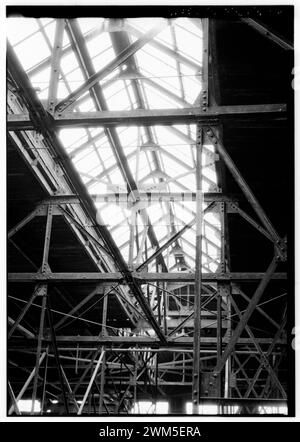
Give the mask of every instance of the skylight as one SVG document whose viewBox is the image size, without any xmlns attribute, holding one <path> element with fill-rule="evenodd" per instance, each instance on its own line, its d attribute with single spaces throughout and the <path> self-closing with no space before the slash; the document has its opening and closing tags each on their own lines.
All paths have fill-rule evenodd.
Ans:
<svg viewBox="0 0 300 442">
<path fill-rule="evenodd" d="M 65 128 L 60 130 L 59 136 L 72 161 L 93 198 L 104 222 L 111 232 L 125 259 L 129 260 L 129 248 L 130 238 L 134 237 L 133 256 L 133 266 L 137 258 L 145 227 L 145 215 L 149 216 L 155 237 L 160 246 L 185 225 L 194 219 L 196 208 L 195 200 L 190 196 L 196 191 L 195 168 L 195 147 L 196 125 L 173 125 L 175 126 L 121 127 L 116 129 L 90 128 Z M 152 109 L 182 108 L 195 105 L 202 87 L 202 24 L 200 18 L 196 22 L 188 18 L 166 20 L 164 28 L 150 41 L 98 83 L 102 96 L 95 99 L 95 93 L 85 92 L 67 111 L 88 112 L 98 110 L 104 105 L 108 110 L 119 111 L 139 108 Z M 47 103 L 49 86 L 51 55 L 55 32 L 55 21 L 48 19 L 9 18 L 8 36 L 40 99 Z M 88 55 L 95 71 L 102 69 L 120 53 L 122 34 L 126 31 L 129 45 L 138 40 L 161 19 L 151 18 L 112 20 L 97 18 L 78 18 L 77 22 Z M 63 46 L 58 87 L 58 102 L 66 97 L 83 83 L 87 77 L 83 61 L 71 45 L 70 29 L 65 26 L 63 37 Z M 220 216 L 216 211 L 206 213 L 204 217 L 203 240 L 203 272 L 217 270 L 220 257 Z M 129 182 L 134 183 L 141 194 L 145 192 L 183 194 L 185 197 L 164 201 L 153 201 L 149 204 L 139 203 L 144 215 L 127 204 L 102 200 L 104 195 L 116 192 L 126 193 Z M 173 258 L 168 259 L 170 271 L 193 271 L 195 264 L 195 227 L 191 226 L 177 242 L 186 265 L 176 266 Z M 215 164 L 214 147 L 209 144 L 204 146 L 203 157 L 203 192 L 218 191 Z M 153 245 L 147 241 L 147 255 L 153 253 Z M 146 251 L 139 256 L 145 260 Z M 120 160 L 120 151 L 125 159 Z M 127 164 L 124 170 L 124 160 Z"/>
</svg>

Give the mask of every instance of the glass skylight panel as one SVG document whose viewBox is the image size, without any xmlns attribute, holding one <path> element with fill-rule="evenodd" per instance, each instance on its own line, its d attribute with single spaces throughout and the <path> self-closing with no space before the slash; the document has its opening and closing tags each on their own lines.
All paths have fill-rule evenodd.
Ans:
<svg viewBox="0 0 300 442">
<path fill-rule="evenodd" d="M 63 35 L 63 40 L 62 44 L 63 48 L 64 48 L 71 45 L 69 37 L 66 31 L 66 30 L 65 28 Z"/>
<path fill-rule="evenodd" d="M 102 169 L 102 167 L 99 163 L 99 165 L 90 169 L 88 173 L 87 172 L 83 172 L 80 174 L 84 177 L 88 177 L 86 178 L 92 179 L 97 176 Z"/>
<path fill-rule="evenodd" d="M 186 76 L 182 76 L 184 91 L 187 101 L 194 104 L 195 101 L 202 89 L 201 85 L 198 82 L 198 84 L 194 81 L 192 77 Z"/>
<path fill-rule="evenodd" d="M 193 84 L 199 88 L 197 93 L 195 97 L 198 95 L 201 90 L 202 70 L 202 66 L 199 65 L 198 69 L 197 70 L 193 69 L 189 66 L 181 62 L 180 66 L 181 74 L 182 74 L 182 78 L 189 79 Z M 191 125 L 194 126 L 196 125 Z"/>
<path fill-rule="evenodd" d="M 179 17 L 175 22 L 178 27 L 181 27 L 194 35 L 199 38 L 203 38 L 202 24 L 202 20 L 200 19 L 193 19 L 185 17 Z"/>
<path fill-rule="evenodd" d="M 172 77 L 163 78 L 163 77 L 156 76 L 144 69 L 140 69 L 141 74 L 141 81 L 145 88 L 149 85 L 151 86 L 159 93 L 169 102 L 172 107 L 181 107 L 185 104 L 181 96 L 181 91 L 179 81 L 177 85 L 172 81 L 172 86 L 167 80 Z"/>
<path fill-rule="evenodd" d="M 70 91 L 67 87 L 65 83 L 66 82 L 60 81 L 58 84 L 58 90 L 57 95 L 59 99 L 60 100 L 61 100 L 68 96 L 70 92 Z"/>
<path fill-rule="evenodd" d="M 81 128 L 66 128 L 60 130 L 59 135 L 60 138 L 65 147 L 70 147 L 68 146 L 72 145 L 77 148 L 76 143 L 77 142 L 84 137 L 85 139 L 87 135 L 85 129 Z"/>
<path fill-rule="evenodd" d="M 193 256 L 195 253 L 195 247 L 193 247 L 193 245 L 187 241 L 183 236 L 182 238 L 182 242 L 184 243 L 183 248 L 189 255 Z"/>
<path fill-rule="evenodd" d="M 81 103 L 78 107 L 78 112 L 89 112 L 96 111 L 96 107 L 92 99 L 90 98 L 88 98 L 88 99 Z"/>
<path fill-rule="evenodd" d="M 51 18 L 40 18 L 40 22 L 41 22 L 45 29 L 49 26 L 47 25 L 54 24 L 55 24 L 55 20 Z"/>
<path fill-rule="evenodd" d="M 138 29 L 142 32 L 145 33 L 154 27 L 161 19 L 156 17 L 143 17 L 139 18 L 131 18 L 127 19 L 128 24 Z"/>
<path fill-rule="evenodd" d="M 86 42 L 86 46 L 90 55 L 92 59 L 96 56 L 98 56 L 106 50 L 112 47 L 112 45 L 110 37 L 108 33 L 101 33 L 101 34 Z"/>
<path fill-rule="evenodd" d="M 176 21 L 174 25 L 176 36 L 178 49 L 182 54 L 187 56 L 197 63 L 200 63 L 202 59 L 202 39 L 198 37 L 184 29 L 180 26 L 178 26 L 179 21 Z"/>
<path fill-rule="evenodd" d="M 84 79 L 84 77 L 79 67 L 77 67 L 75 68 L 74 68 L 70 71 L 67 72 L 67 68 L 65 74 L 65 78 L 67 81 L 72 91 L 75 88 L 77 88 L 83 83 Z M 71 65 L 72 61 L 72 60 L 68 59 L 70 60 L 65 59 L 65 64 L 66 64 L 70 62 Z M 77 62 L 75 58 L 76 66 L 77 66 Z"/>
<path fill-rule="evenodd" d="M 31 77 L 31 80 L 33 87 L 41 89 L 39 93 L 38 94 L 39 99 L 47 99 L 48 97 L 48 88 L 50 77 L 50 67 L 44 69 L 35 75 Z"/>
<path fill-rule="evenodd" d="M 160 32 L 158 36 L 156 38 L 157 41 L 163 44 L 171 49 L 174 49 L 173 39 L 172 38 L 170 26 L 168 26 Z M 173 20 L 171 20 L 169 21 L 170 25 L 172 25 L 176 22 Z"/>
<path fill-rule="evenodd" d="M 56 21 L 52 20 L 54 21 L 47 22 L 49 23 L 45 26 L 43 26 L 43 28 L 49 40 L 51 45 L 53 46 L 54 42 L 55 33 L 56 27 Z M 41 20 L 40 21 L 43 25 L 43 20 Z"/>
<path fill-rule="evenodd" d="M 100 70 L 105 67 L 105 66 L 115 58 L 115 53 L 112 47 L 109 47 L 93 58 L 92 59 L 93 65 L 96 72 Z"/>
<path fill-rule="evenodd" d="M 191 155 L 191 152 L 188 145 L 183 145 L 182 143 L 177 145 L 175 144 L 171 145 L 165 144 L 163 145 L 163 149 L 165 153 L 174 156 L 189 168 L 193 168 L 194 164 L 193 159 Z"/>
<path fill-rule="evenodd" d="M 119 185 L 124 186 L 125 182 L 124 183 L 124 179 L 119 169 L 114 168 L 114 170 L 108 173 L 112 183 L 115 184 Z"/>
<path fill-rule="evenodd" d="M 129 100 L 128 96 L 124 87 L 123 81 L 119 80 L 116 80 L 115 82 L 108 87 L 104 89 L 104 96 L 105 96 L 108 107 L 111 110 L 124 110 L 128 108 L 131 108 L 131 104 Z"/>
<path fill-rule="evenodd" d="M 178 221 L 185 223 L 187 223 L 191 221 L 191 219 L 193 219 L 186 209 L 188 208 L 188 203 L 179 203 L 181 204 L 175 203 L 176 216 Z M 193 210 L 195 210 L 195 203 L 190 203 L 191 207 L 192 205 Z"/>
<path fill-rule="evenodd" d="M 176 63 L 172 58 L 161 54 L 151 48 L 150 45 L 146 45 L 145 48 L 137 52 L 136 57 L 139 66 L 143 69 L 152 74 L 151 76 L 155 76 L 164 77 L 168 82 L 171 86 L 173 84 L 175 88 L 178 87 L 178 80 L 176 77 L 177 74 Z"/>
<path fill-rule="evenodd" d="M 191 229 L 187 229 L 184 233 L 183 235 L 190 243 L 194 243 L 195 241 L 195 234 Z"/>
<path fill-rule="evenodd" d="M 163 94 L 154 87 L 150 86 L 152 85 L 148 85 L 145 87 L 145 91 L 149 105 L 150 108 L 155 109 L 168 109 L 172 107 L 173 108 L 180 108 L 180 105 L 172 100 L 167 95 Z"/>
<path fill-rule="evenodd" d="M 104 19 L 102 18 L 89 17 L 87 18 L 79 18 L 78 20 L 79 26 L 83 34 L 84 34 L 91 31 L 92 30 L 99 28 L 103 25 L 104 21 Z"/>
<path fill-rule="evenodd" d="M 37 22 L 35 19 L 18 17 L 8 17 L 8 24 L 6 30 L 10 43 L 14 46 L 16 46 L 26 38 L 30 36 L 40 29 Z"/>
<path fill-rule="evenodd" d="M 24 69 L 27 70 L 37 64 L 41 59 L 41 53 L 43 56 L 47 56 L 51 55 L 50 50 L 45 40 L 42 36 L 40 32 L 38 32 L 18 45 L 14 48 L 17 55 L 21 62 Z M 35 50 L 31 49 L 35 47 Z"/>
<path fill-rule="evenodd" d="M 113 226 L 117 224 L 119 220 L 123 220 L 124 218 L 121 208 L 118 205 L 114 204 L 107 204 L 107 207 L 102 210 L 101 213 L 102 216 L 104 221 L 112 227 Z"/>
<path fill-rule="evenodd" d="M 133 126 L 129 126 L 131 127 L 121 128 L 116 128 L 119 138 L 124 148 L 125 149 L 132 148 L 137 149 L 138 143 L 138 128 Z"/>
<path fill-rule="evenodd" d="M 99 160 L 95 151 L 91 149 L 91 152 L 87 155 L 80 159 L 77 159 L 75 163 L 78 170 L 79 172 L 83 171 L 81 172 L 89 171 L 95 164 L 99 163 Z"/>
<path fill-rule="evenodd" d="M 70 53 L 62 56 L 61 61 L 61 68 L 63 72 L 67 75 L 67 73 L 79 67 L 78 64 L 77 59 L 74 53 Z"/>
<path fill-rule="evenodd" d="M 77 165 L 80 161 L 84 159 L 89 155 L 92 153 L 95 153 L 94 147 L 90 146 L 76 155 L 76 156 L 72 158 L 73 163 Z M 84 169 L 80 171 L 83 172 L 89 172 L 89 170 L 88 169 L 84 170 Z"/>
</svg>

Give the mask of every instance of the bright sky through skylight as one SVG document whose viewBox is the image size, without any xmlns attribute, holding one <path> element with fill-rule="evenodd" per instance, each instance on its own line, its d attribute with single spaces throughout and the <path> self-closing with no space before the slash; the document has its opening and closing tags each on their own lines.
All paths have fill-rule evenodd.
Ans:
<svg viewBox="0 0 300 442">
<path fill-rule="evenodd" d="M 88 190 L 93 197 L 117 191 L 125 191 L 129 180 L 134 180 L 140 192 L 196 192 L 195 167 L 195 141 L 196 125 L 176 125 L 148 127 L 121 127 L 113 130 L 100 128 L 61 128 L 59 136 Z M 120 111 L 139 108 L 154 109 L 182 108 L 194 106 L 201 90 L 202 72 L 202 27 L 201 18 L 197 22 L 185 17 L 166 21 L 165 26 L 154 39 L 147 43 L 130 58 L 99 82 L 103 99 L 108 110 Z M 51 19 L 28 19 L 20 17 L 8 18 L 8 37 L 41 100 L 47 103 L 50 72 L 51 56 L 54 40 L 56 22 Z M 95 71 L 102 69 L 117 56 L 122 37 L 126 31 L 129 45 L 138 40 L 161 19 L 157 18 L 144 18 L 113 20 L 95 18 L 78 19 L 79 29 L 85 40 L 85 45 Z M 111 232 L 125 259 L 129 259 L 129 237 L 135 237 L 132 257 L 134 265 L 144 232 L 145 217 L 126 204 L 117 204 L 101 201 L 96 203 L 104 222 Z M 155 202 L 145 209 L 153 226 L 153 230 L 160 245 L 194 218 L 196 207 L 195 201 L 185 200 L 170 202 Z M 65 26 L 57 102 L 61 101 L 84 82 L 86 77 L 81 60 L 72 48 L 69 29 Z M 217 271 L 220 256 L 220 215 L 215 211 L 204 216 L 203 271 Z M 191 227 L 177 242 L 182 251 L 183 260 L 179 266 L 173 254 L 168 252 L 168 269 L 193 271 L 195 263 L 195 228 Z M 218 192 L 215 165 L 214 146 L 204 145 L 203 160 L 203 192 Z M 67 111 L 86 112 L 98 110 L 94 95 L 87 92 Z M 116 153 L 118 143 L 125 156 L 131 176 L 125 176 Z M 145 244 L 149 256 L 153 250 L 148 240 Z M 137 227 L 130 227 L 133 220 Z"/>
</svg>

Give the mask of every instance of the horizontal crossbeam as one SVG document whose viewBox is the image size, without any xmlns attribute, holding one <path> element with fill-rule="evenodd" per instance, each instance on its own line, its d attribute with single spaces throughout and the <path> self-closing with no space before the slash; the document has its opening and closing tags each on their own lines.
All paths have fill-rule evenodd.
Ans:
<svg viewBox="0 0 300 442">
<path fill-rule="evenodd" d="M 66 335 L 57 335 L 56 337 L 57 343 L 63 344 L 76 343 L 99 345 L 120 344 L 123 346 L 133 345 L 146 346 L 153 346 L 158 347 L 162 345 L 160 341 L 156 338 L 140 336 L 131 336 L 127 337 L 121 336 L 84 336 L 76 335 L 72 336 Z M 183 346 L 193 346 L 193 337 L 179 337 L 177 336 L 167 340 L 167 344 L 162 344 L 170 347 Z M 216 337 L 211 336 L 207 337 L 201 337 L 201 342 L 204 344 L 216 344 Z M 245 345 L 251 345 L 252 343 L 251 338 L 239 338 L 238 344 Z M 270 345 L 272 342 L 272 338 L 257 338 L 257 341 L 261 344 Z M 285 345 L 286 341 L 281 339 L 277 341 L 277 345 Z M 27 340 L 25 341 L 28 345 L 36 340 L 33 339 L 23 338 Z M 225 344 L 229 342 L 229 338 L 224 336 L 223 343 Z M 22 345 L 22 339 L 18 339 L 18 341 L 15 341 L 16 345 Z M 44 339 L 44 344 L 47 344 L 48 337 Z M 12 341 L 11 349 L 14 347 L 14 341 Z"/>
<path fill-rule="evenodd" d="M 91 194 L 91 196 L 96 203 L 105 203 L 122 204 L 127 203 L 132 205 L 141 202 L 149 203 L 154 202 L 175 202 L 196 201 L 196 192 L 187 191 L 185 192 L 159 192 L 156 191 L 152 192 L 141 192 L 137 195 L 133 195 L 125 193 L 111 193 L 111 192 L 104 194 Z M 80 202 L 79 198 L 74 195 L 56 195 L 42 201 L 41 204 L 79 204 Z M 204 194 L 204 202 L 235 202 L 241 198 L 227 196 L 218 192 L 208 192 Z"/>
<path fill-rule="evenodd" d="M 78 272 L 74 273 L 8 273 L 8 282 L 53 282 L 57 283 L 72 282 L 90 283 L 93 282 L 97 283 L 102 282 L 110 283 L 113 282 L 125 283 L 124 276 L 120 273 L 109 273 Z M 142 283 L 145 281 L 182 282 L 193 282 L 195 279 L 195 273 L 176 272 L 168 273 L 158 273 L 132 272 L 132 277 L 136 279 L 136 281 Z M 202 282 L 235 281 L 245 282 L 250 281 L 259 281 L 264 277 L 265 273 L 254 273 L 233 272 L 229 273 L 202 273 Z M 287 276 L 286 273 L 274 273 L 270 278 L 274 280 L 285 280 Z"/>
<path fill-rule="evenodd" d="M 223 120 L 240 117 L 253 118 L 269 115 L 273 117 L 283 117 L 286 113 L 286 104 L 263 104 L 260 105 L 213 106 L 203 109 L 198 107 L 192 108 L 166 109 L 158 109 L 154 110 L 144 109 L 136 109 L 128 111 L 106 111 L 84 112 L 76 112 L 56 113 L 53 122 L 57 127 L 93 127 L 128 126 L 132 125 L 137 126 L 148 126 L 160 124 L 166 125 L 192 123 L 197 121 L 208 125 L 218 124 Z M 29 114 L 8 114 L 7 124 L 8 130 L 31 130 L 33 127 Z"/>
</svg>

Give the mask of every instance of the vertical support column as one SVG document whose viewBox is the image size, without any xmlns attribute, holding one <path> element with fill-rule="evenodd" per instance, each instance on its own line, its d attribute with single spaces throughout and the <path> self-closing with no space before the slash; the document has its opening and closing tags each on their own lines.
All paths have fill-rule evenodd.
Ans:
<svg viewBox="0 0 300 442">
<path fill-rule="evenodd" d="M 157 306 L 158 322 L 161 327 L 162 321 L 161 312 L 162 314 L 161 305 L 161 294 L 160 285 L 160 281 L 157 281 L 156 296 L 157 302 Z M 159 274 L 161 271 L 161 267 L 158 263 L 158 260 L 156 260 L 156 270 Z"/>
<path fill-rule="evenodd" d="M 192 396 L 193 414 L 199 414 L 200 389 L 200 351 L 201 315 L 201 300 L 202 278 L 201 271 L 202 273 L 202 219 L 203 215 L 202 210 L 202 201 L 203 197 L 202 186 L 202 157 L 203 135 L 203 129 L 199 124 L 197 128 L 196 151 L 196 229 L 196 254 L 195 277 L 194 315 L 194 333 L 193 352 L 194 356 L 193 369 L 192 392 Z"/>
<path fill-rule="evenodd" d="M 222 304 L 222 298 L 221 293 L 219 288 L 218 286 L 217 301 L 217 360 L 219 361 L 221 357 L 222 353 L 222 307 L 221 302 Z M 221 395 L 221 374 L 219 374 L 218 379 L 218 388 L 217 388 L 219 398 Z"/>
<path fill-rule="evenodd" d="M 44 413 L 45 402 L 46 392 L 47 374 L 48 369 L 49 353 L 49 347 L 47 347 L 46 350 L 46 357 L 44 373 L 43 380 L 43 387 L 41 405 L 41 415 L 45 414 Z"/>
<path fill-rule="evenodd" d="M 103 414 L 104 404 L 104 390 L 105 378 L 106 356 L 106 349 L 104 345 L 103 347 L 104 354 L 103 356 L 101 368 L 100 387 L 99 409 L 99 414 Z M 107 292 L 104 296 L 103 300 L 102 321 L 102 328 L 101 335 L 103 336 L 107 335 L 106 326 L 107 316 L 108 298 L 108 294 Z"/>
<path fill-rule="evenodd" d="M 34 409 L 37 392 L 38 381 L 39 375 L 39 362 L 41 354 L 42 347 L 42 343 L 44 331 L 44 327 L 46 307 L 47 295 L 47 284 L 44 284 L 39 291 L 39 294 L 42 298 L 41 312 L 40 319 L 38 338 L 36 357 L 35 368 L 35 372 L 33 384 L 32 402 L 31 411 L 31 415 L 34 414 Z M 44 273 L 48 270 L 48 263 L 50 243 L 52 226 L 53 214 L 53 207 L 49 204 L 47 215 L 45 235 L 42 261 L 41 272 Z"/>
<path fill-rule="evenodd" d="M 226 303 L 230 298 L 226 295 L 226 288 L 224 284 L 218 284 L 217 289 L 217 362 L 219 362 L 221 358 L 222 354 L 222 299 L 224 299 Z M 225 227 L 225 204 L 221 202 L 219 206 L 220 210 L 220 215 L 221 237 L 221 245 L 220 262 L 219 271 L 222 273 L 226 272 L 226 260 Z M 221 390 L 222 384 L 222 373 L 218 373 L 216 381 L 217 381 L 216 392 L 217 390 L 217 396 L 220 397 L 222 396 Z M 220 405 L 219 409 L 219 413 L 222 413 L 222 408 Z"/>
<path fill-rule="evenodd" d="M 36 354 L 35 373 L 33 385 L 32 401 L 31 410 L 31 415 L 34 414 L 34 409 L 37 392 L 38 381 L 39 375 L 39 361 L 41 353 L 44 328 L 45 313 L 46 305 L 47 285 L 44 285 L 41 291 L 40 290 L 40 294 L 42 297 L 42 305 L 41 310 L 39 330 L 38 337 L 38 341 Z"/>
<path fill-rule="evenodd" d="M 222 300 L 226 306 L 227 326 L 227 330 L 226 335 L 230 340 L 231 334 L 231 315 L 230 292 L 230 284 L 226 282 L 218 284 L 218 291 L 217 306 L 218 312 L 217 335 L 217 365 L 220 361 L 222 356 L 222 322 L 223 322 L 221 305 Z M 229 392 L 230 388 L 231 368 L 231 357 L 230 355 L 226 363 L 225 373 L 224 392 L 224 397 L 230 397 Z M 219 381 L 219 396 L 222 396 L 222 390 L 221 392 L 222 384 L 222 372 L 214 374 L 217 376 Z"/>
<path fill-rule="evenodd" d="M 225 368 L 225 378 L 224 397 L 226 398 L 230 398 L 231 396 L 231 366 L 232 364 L 231 355 L 229 355 L 226 361 Z M 228 340 L 230 340 L 232 335 L 231 311 L 231 301 L 229 296 L 228 295 L 226 304 L 227 306 L 227 334 Z M 220 357 L 217 364 L 219 364 L 219 363 L 221 359 Z"/>
<path fill-rule="evenodd" d="M 133 259 L 134 241 L 134 229 L 136 217 L 134 210 L 135 209 L 131 209 L 130 224 L 130 228 L 129 245 L 129 249 L 128 266 L 131 270 L 133 267 Z"/>
<path fill-rule="evenodd" d="M 195 275 L 194 317 L 194 335 L 193 352 L 194 356 L 193 365 L 192 394 L 192 405 L 194 414 L 199 414 L 200 391 L 201 387 L 200 370 L 200 357 L 201 335 L 201 300 L 202 280 L 201 276 L 202 270 L 202 227 L 203 221 L 202 202 L 203 198 L 202 185 L 202 153 L 204 137 L 203 129 L 198 122 L 197 128 L 196 149 L 196 252 Z M 209 56 L 208 52 L 209 44 L 208 19 L 202 19 L 203 39 L 202 70 L 202 90 L 200 96 L 200 103 L 201 109 L 205 112 L 209 104 L 208 100 L 209 96 L 208 91 L 208 66 Z"/>
<path fill-rule="evenodd" d="M 209 60 L 208 53 L 209 42 L 208 33 L 209 25 L 207 17 L 206 19 L 202 19 L 203 39 L 203 45 L 202 68 L 202 90 L 200 96 L 200 106 L 205 113 L 209 104 L 208 101 L 209 94 L 208 93 L 208 64 Z"/>
<path fill-rule="evenodd" d="M 53 115 L 55 110 L 55 107 L 57 103 L 57 95 L 58 85 L 60 70 L 60 64 L 62 49 L 63 39 L 63 35 L 65 24 L 64 19 L 56 19 L 56 26 L 54 43 L 52 55 L 51 66 L 51 70 L 49 87 L 48 98 L 48 103 L 47 108 L 49 112 Z"/>
<path fill-rule="evenodd" d="M 167 308 L 168 298 L 166 292 L 166 283 L 161 284 L 163 285 L 163 309 L 164 327 L 164 332 L 166 336 L 168 334 L 167 317 L 167 313 L 168 309 Z"/>
</svg>

